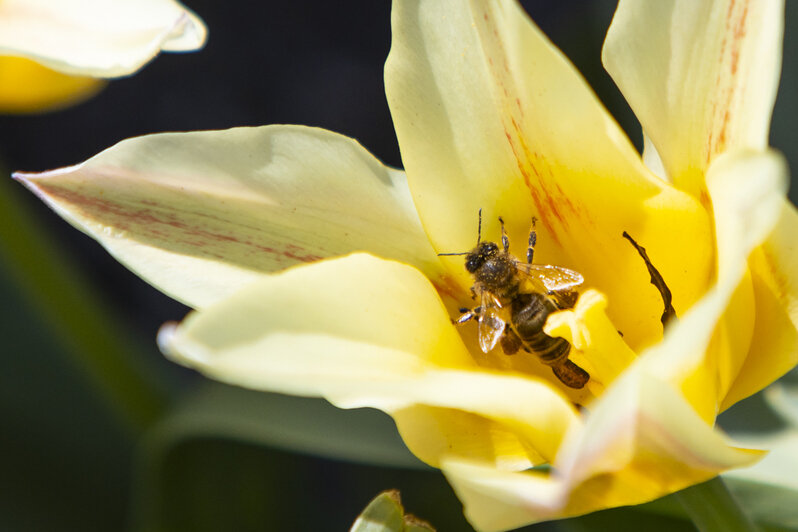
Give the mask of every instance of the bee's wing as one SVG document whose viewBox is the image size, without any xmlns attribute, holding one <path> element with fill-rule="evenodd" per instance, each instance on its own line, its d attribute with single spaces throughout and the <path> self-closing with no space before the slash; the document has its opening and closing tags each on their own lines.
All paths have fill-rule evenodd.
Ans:
<svg viewBox="0 0 798 532">
<path fill-rule="evenodd" d="M 573 290 L 584 282 L 583 276 L 579 273 L 573 270 L 566 268 L 552 265 L 532 264 L 519 264 L 518 269 L 529 280 L 534 284 L 541 285 L 548 291 L 553 292 L 566 291 Z"/>
<path fill-rule="evenodd" d="M 485 290 L 481 295 L 481 310 L 479 316 L 478 334 L 480 347 L 484 353 L 487 353 L 495 347 L 504 332 L 505 326 L 505 322 L 501 317 L 499 310 L 501 306 L 496 298 Z"/>
</svg>

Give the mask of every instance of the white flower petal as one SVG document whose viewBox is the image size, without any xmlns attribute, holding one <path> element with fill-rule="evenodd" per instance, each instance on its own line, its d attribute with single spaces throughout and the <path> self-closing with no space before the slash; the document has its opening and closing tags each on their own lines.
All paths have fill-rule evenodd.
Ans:
<svg viewBox="0 0 798 532">
<path fill-rule="evenodd" d="M 363 250 L 416 265 L 437 282 L 438 261 L 421 227 L 402 172 L 383 166 L 352 139 L 320 129 L 295 126 L 270 126 L 206 132 L 158 134 L 126 140 L 77 166 L 38 174 L 15 174 L 22 181 L 69 222 L 98 240 L 119 260 L 156 287 L 194 308 L 202 307 L 227 296 L 266 273 L 301 262 Z"/>
<path fill-rule="evenodd" d="M 175 0 L 1 0 L 0 5 L 0 54 L 25 56 L 60 72 L 110 78 L 132 74 L 162 51 L 186 51 L 200 49 L 205 42 L 206 28 L 198 17 Z"/>
<path fill-rule="evenodd" d="M 703 188 L 704 173 L 713 159 L 725 151 L 744 148 L 760 150 L 767 147 L 770 120 L 780 75 L 784 0 L 660 0 L 645 2 L 637 0 L 621 0 L 606 39 L 603 54 L 604 64 L 624 94 L 659 154 L 669 177 L 680 187 L 699 194 Z"/>
</svg>

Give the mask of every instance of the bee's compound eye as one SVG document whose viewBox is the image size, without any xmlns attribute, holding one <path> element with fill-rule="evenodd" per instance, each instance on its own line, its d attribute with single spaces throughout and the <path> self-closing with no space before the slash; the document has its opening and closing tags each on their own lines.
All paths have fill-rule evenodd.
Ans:
<svg viewBox="0 0 798 532">
<path fill-rule="evenodd" d="M 466 270 L 470 273 L 473 273 L 477 271 L 484 261 L 484 257 L 479 253 L 475 253 L 471 252 L 466 256 L 465 265 Z"/>
</svg>

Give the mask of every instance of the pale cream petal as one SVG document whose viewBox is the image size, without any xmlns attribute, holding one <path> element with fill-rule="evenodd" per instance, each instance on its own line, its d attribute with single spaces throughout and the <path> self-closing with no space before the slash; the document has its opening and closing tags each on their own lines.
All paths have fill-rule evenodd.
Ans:
<svg viewBox="0 0 798 532">
<path fill-rule="evenodd" d="M 1 0 L 0 5 L 0 55 L 13 55 L 27 57 L 60 72 L 110 78 L 132 74 L 162 51 L 189 51 L 201 48 L 205 41 L 206 29 L 201 19 L 175 0 L 117 0 L 112 2 L 105 0 Z"/>
<path fill-rule="evenodd" d="M 718 154 L 739 148 L 763 149 L 767 146 L 770 120 L 780 75 L 784 0 L 659 0 L 647 2 L 636 0 L 621 0 L 605 41 L 603 59 L 605 66 L 624 94 L 663 161 L 667 174 L 679 187 L 700 194 L 704 187 L 704 171 Z"/>
<path fill-rule="evenodd" d="M 361 250 L 417 265 L 445 289 L 445 282 L 436 276 L 438 261 L 418 221 L 403 173 L 383 166 L 352 139 L 319 129 L 296 126 L 270 126 L 222 131 L 160 134 L 126 140 L 77 166 L 38 174 L 15 174 L 22 181 L 69 222 L 96 239 L 118 259 L 157 288 L 194 308 L 202 307 L 227 296 L 265 273 L 299 263 Z"/>
<path fill-rule="evenodd" d="M 607 312 L 633 348 L 655 342 L 661 335 L 659 294 L 649 285 L 646 267 L 622 235 L 626 230 L 646 248 L 672 287 L 677 312 L 687 308 L 704 293 L 712 274 L 712 230 L 705 206 L 696 199 L 674 189 L 648 171 L 624 134 L 566 58 L 544 37 L 514 0 L 399 0 L 393 6 L 393 44 L 386 66 L 386 90 L 411 190 L 421 218 L 435 248 L 440 252 L 465 252 L 476 243 L 477 210 L 483 208 L 482 238 L 495 241 L 499 239 L 498 216 L 505 218 L 514 254 L 524 257 L 531 218 L 538 218 L 537 262 L 565 266 L 583 273 L 587 286 L 601 290 L 612 303 Z M 459 257 L 445 259 L 452 273 L 465 288 L 470 285 Z M 688 245 L 696 251 L 686 256 L 680 251 Z"/>
<path fill-rule="evenodd" d="M 764 454 L 760 451 L 732 447 L 725 437 L 706 424 L 675 390 L 640 367 L 624 375 L 596 404 L 582 430 L 574 431 L 566 441 L 553 466 L 554 473 L 500 471 L 482 464 L 443 459 L 442 469 L 466 507 L 466 515 L 477 529 L 488 531 L 504 530 L 543 520 L 582 514 L 604 508 L 642 503 L 710 478 L 727 469 L 751 464 Z"/>
<path fill-rule="evenodd" d="M 482 532 L 504 531 L 517 528 L 528 524 L 545 520 L 557 514 L 552 513 L 562 505 L 563 492 L 562 483 L 548 474 L 536 471 L 518 472 L 500 470 L 478 462 L 452 458 L 443 460 L 441 468 L 463 505 L 466 517 L 474 528 Z"/>
<path fill-rule="evenodd" d="M 749 262 L 753 283 L 755 318 L 753 334 L 754 341 L 722 404 L 722 410 L 763 388 L 798 364 L 798 212 L 785 198 L 780 209 L 780 215 L 776 227 L 761 246 L 753 253 Z"/>
<path fill-rule="evenodd" d="M 217 305 L 190 315 L 180 327 L 165 329 L 160 338 L 162 349 L 176 360 L 217 379 L 249 388 L 301 395 L 322 396 L 343 408 L 372 407 L 391 412 L 419 405 L 467 411 L 501 424 L 503 432 L 512 432 L 546 460 L 552 460 L 566 431 L 580 422 L 577 411 L 567 399 L 544 382 L 516 374 L 482 371 L 472 360 L 429 280 L 410 266 L 360 253 L 346 257 L 300 266 L 264 278 Z M 435 464 L 439 440 L 418 438 L 407 442 L 422 458 Z M 413 421 L 404 416 L 403 433 L 421 434 L 406 425 Z M 496 461 L 505 460 L 504 450 Z"/>
<path fill-rule="evenodd" d="M 641 361 L 649 367 L 649 371 L 669 381 L 675 388 L 680 388 L 688 401 L 709 423 L 717 414 L 722 400 L 744 362 L 753 331 L 754 309 L 750 281 L 747 271 L 747 261 L 750 254 L 770 234 L 780 215 L 786 189 L 786 165 L 782 156 L 774 152 L 723 155 L 709 169 L 707 180 L 713 203 L 717 230 L 718 254 L 718 277 L 716 285 L 670 329 L 663 342 L 648 350 Z"/>
<path fill-rule="evenodd" d="M 642 156 L 644 164 L 656 175 L 665 180 L 669 178 L 663 162 L 659 154 L 648 136 L 644 132 L 643 137 L 643 152 Z"/>
</svg>

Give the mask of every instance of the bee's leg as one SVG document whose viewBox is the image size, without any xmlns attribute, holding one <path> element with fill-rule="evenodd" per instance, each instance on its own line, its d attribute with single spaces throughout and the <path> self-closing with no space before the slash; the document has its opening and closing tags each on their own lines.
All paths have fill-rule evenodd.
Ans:
<svg viewBox="0 0 798 532">
<path fill-rule="evenodd" d="M 527 254 L 526 253 L 527 264 L 532 264 L 534 255 L 534 251 L 537 239 L 535 227 L 536 222 L 536 218 L 534 216 L 532 219 L 530 232 L 529 234 Z"/>
<path fill-rule="evenodd" d="M 476 317 L 478 317 L 481 312 L 481 307 L 477 307 L 473 309 L 463 308 L 458 309 L 462 313 L 459 318 L 452 320 L 454 324 L 463 324 Z"/>
<path fill-rule="evenodd" d="M 501 237 L 503 249 L 505 253 L 509 252 L 509 239 L 506 233 L 504 222 L 502 217 L 498 217 L 501 227 Z"/>
<path fill-rule="evenodd" d="M 580 389 L 584 387 L 590 378 L 590 376 L 586 371 L 566 358 L 562 363 L 551 366 L 553 372 L 558 379 L 564 384 L 570 388 L 576 389 Z"/>
</svg>

